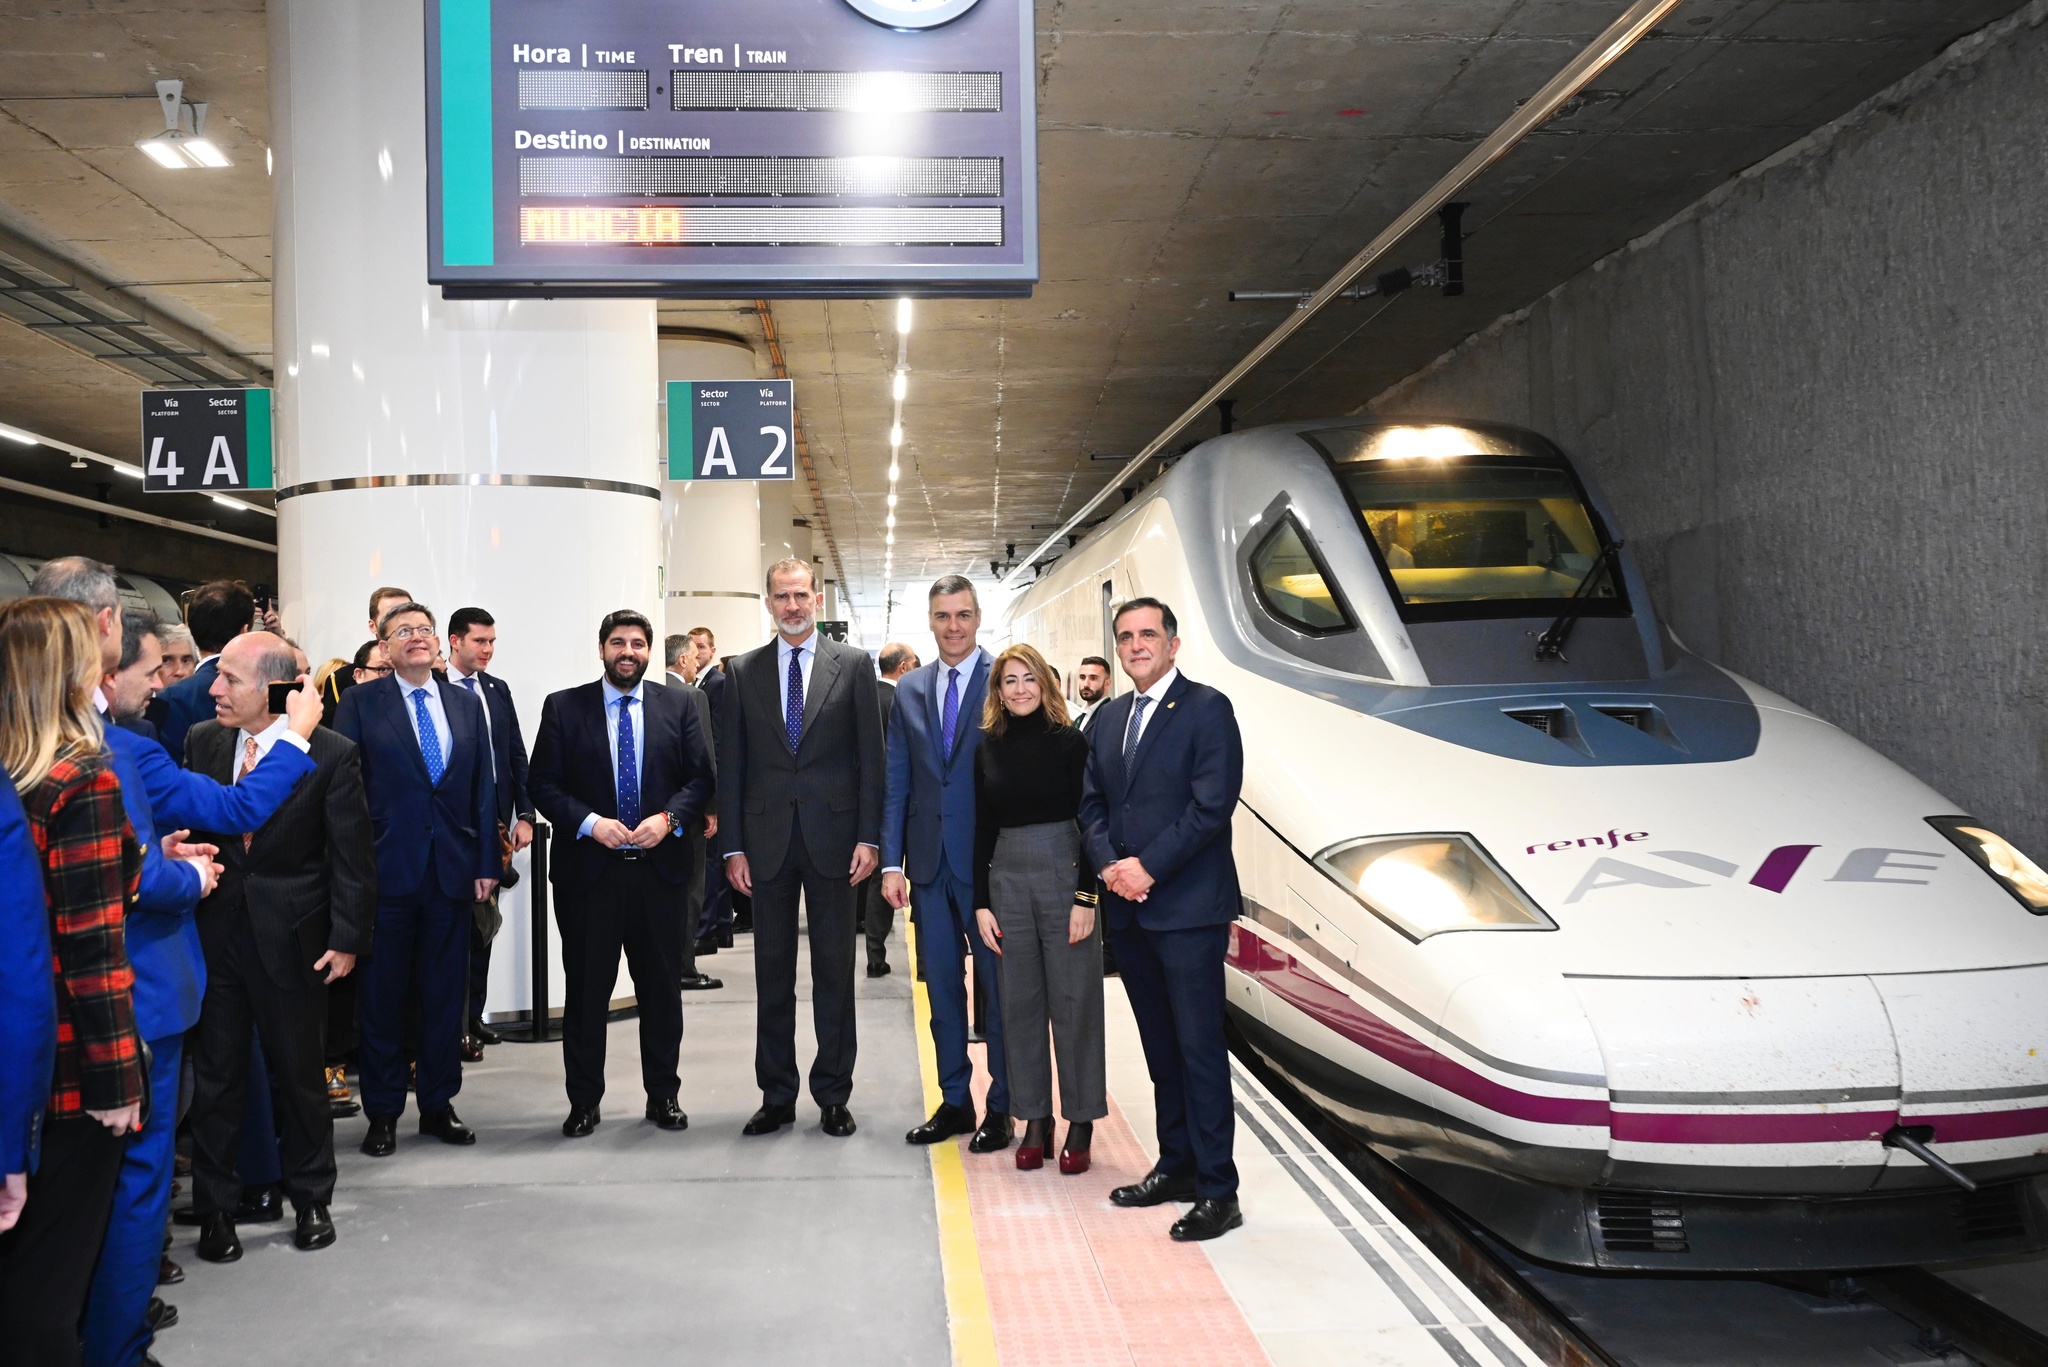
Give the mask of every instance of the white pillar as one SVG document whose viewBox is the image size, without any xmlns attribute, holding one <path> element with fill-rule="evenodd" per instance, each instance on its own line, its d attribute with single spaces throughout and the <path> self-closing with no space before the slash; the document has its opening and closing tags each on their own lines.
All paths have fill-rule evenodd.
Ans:
<svg viewBox="0 0 2048 1367">
<path fill-rule="evenodd" d="M 780 488 L 749 481 L 670 481 L 663 484 L 665 636 L 704 626 L 712 630 L 720 656 L 737 655 L 765 643 L 769 633 L 758 557 L 764 519 L 762 491 Z M 672 382 L 757 379 L 756 359 L 750 347 L 698 339 L 664 338 L 658 348 L 666 443 L 666 385 Z"/>
<path fill-rule="evenodd" d="M 530 746 L 545 694 L 597 676 L 596 623 L 607 610 L 631 606 L 658 622 L 659 493 L 654 306 L 649 301 L 445 301 L 426 282 L 424 33 L 417 0 L 272 0 L 269 13 L 274 179 L 276 425 L 281 599 L 284 623 L 315 659 L 351 653 L 363 639 L 368 591 L 383 583 L 407 588 L 441 616 L 470 603 L 496 615 L 500 644 L 493 670 L 510 681 Z M 506 923 L 492 966 L 490 1010 L 528 1009 L 527 880 L 504 900 Z"/>
</svg>

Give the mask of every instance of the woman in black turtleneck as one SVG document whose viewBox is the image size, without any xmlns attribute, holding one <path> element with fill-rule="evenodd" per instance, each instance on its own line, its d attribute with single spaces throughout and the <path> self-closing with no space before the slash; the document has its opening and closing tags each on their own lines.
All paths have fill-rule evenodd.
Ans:
<svg viewBox="0 0 2048 1367">
<path fill-rule="evenodd" d="M 979 932 L 1001 958 L 1001 1002 L 1012 1113 L 1027 1122 L 1015 1162 L 1021 1170 L 1041 1167 L 1052 1138 L 1052 1052 L 1057 1052 L 1062 1112 L 1070 1124 L 1058 1165 L 1064 1174 L 1087 1171 L 1093 1121 L 1106 1115 L 1102 957 L 1095 874 L 1083 868 L 1077 817 L 1088 750 L 1086 739 L 1073 727 L 1049 666 L 1032 646 L 1014 645 L 993 662 L 976 762 L 977 842 L 975 904 Z"/>
</svg>

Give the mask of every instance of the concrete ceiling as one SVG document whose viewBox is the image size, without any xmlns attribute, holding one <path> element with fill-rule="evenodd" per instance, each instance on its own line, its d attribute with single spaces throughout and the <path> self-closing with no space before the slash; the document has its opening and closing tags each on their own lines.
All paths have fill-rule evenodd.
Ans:
<svg viewBox="0 0 2048 1367">
<path fill-rule="evenodd" d="M 1112 475 L 1094 456 L 1135 452 L 1281 317 L 1288 303 L 1229 303 L 1230 289 L 1305 289 L 1319 283 L 1621 11 L 1619 0 L 1043 0 L 1038 4 L 1042 282 L 1030 300 L 921 302 L 912 336 L 895 569 L 899 585 L 957 569 L 985 576 L 1008 542 L 1030 547 Z M 1348 411 L 1501 313 L 1521 306 L 1721 182 L 1902 76 L 1953 40 L 2014 9 L 2015 0 L 1690 0 L 1567 112 L 1494 169 L 1470 195 L 1467 294 L 1338 304 L 1301 333 L 1236 395 L 1240 425 Z M 7 0 L 0 8 L 0 228 L 68 259 L 233 358 L 267 367 L 271 333 L 265 22 L 261 0 Z M 894 310 L 885 302 L 785 302 L 774 305 L 830 524 L 864 627 L 879 631 Z M 0 321 L 0 419 L 125 457 L 134 438 L 136 377 L 19 325 Z M 131 146 L 156 116 L 151 83 L 181 77 L 237 164 L 206 175 L 161 172 Z M 764 336 L 751 305 L 663 304 L 662 323 Z M 1417 234 L 1395 263 L 1434 260 L 1434 234 Z"/>
</svg>

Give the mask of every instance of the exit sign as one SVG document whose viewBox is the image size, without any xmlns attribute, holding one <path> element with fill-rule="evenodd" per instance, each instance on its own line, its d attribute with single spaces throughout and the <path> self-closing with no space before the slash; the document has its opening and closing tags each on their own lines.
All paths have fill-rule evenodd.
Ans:
<svg viewBox="0 0 2048 1367">
<path fill-rule="evenodd" d="M 263 388 L 144 391 L 141 396 L 144 485 L 145 492 L 219 492 L 273 488 L 271 390 Z"/>
</svg>

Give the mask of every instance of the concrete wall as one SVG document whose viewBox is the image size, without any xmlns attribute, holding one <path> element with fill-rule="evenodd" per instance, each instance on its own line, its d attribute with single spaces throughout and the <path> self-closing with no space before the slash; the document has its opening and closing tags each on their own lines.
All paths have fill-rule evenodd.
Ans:
<svg viewBox="0 0 2048 1367">
<path fill-rule="evenodd" d="M 1669 621 L 1691 647 L 1842 724 L 2047 860 L 2048 816 L 2042 798 L 2048 688 L 2048 124 L 2048 3 L 2036 0 L 1845 116 L 1719 189 L 1666 224 L 1474 337 L 1371 401 L 1376 412 L 1495 417 L 1545 430 L 1588 464 L 1609 493 Z"/>
</svg>

